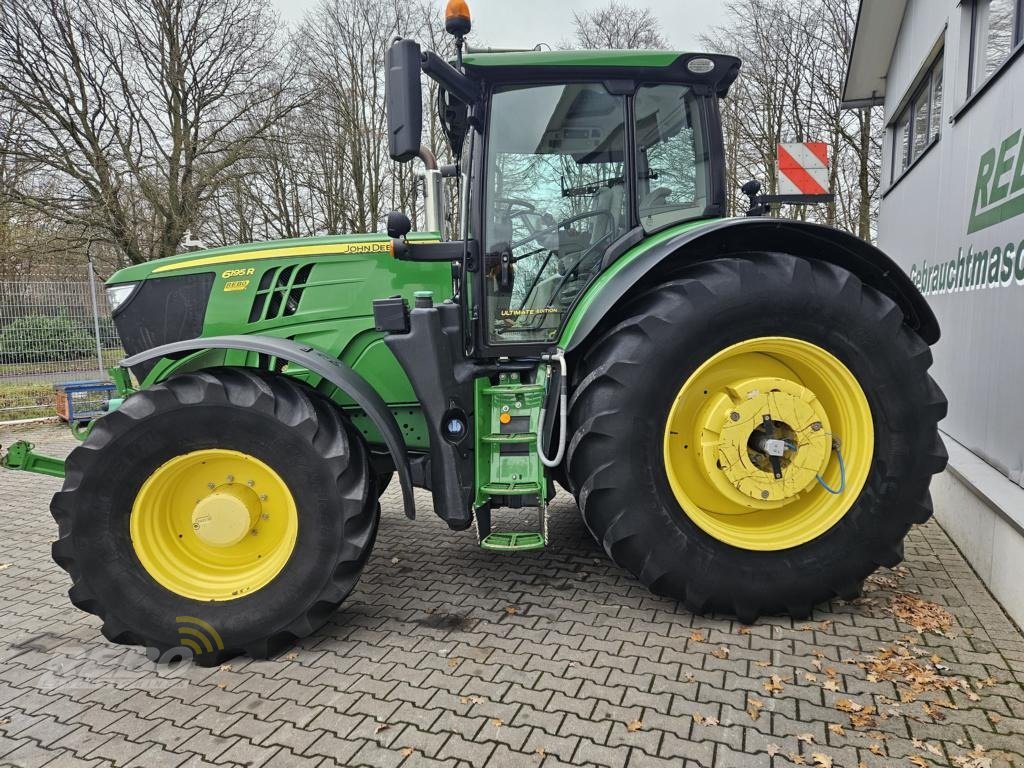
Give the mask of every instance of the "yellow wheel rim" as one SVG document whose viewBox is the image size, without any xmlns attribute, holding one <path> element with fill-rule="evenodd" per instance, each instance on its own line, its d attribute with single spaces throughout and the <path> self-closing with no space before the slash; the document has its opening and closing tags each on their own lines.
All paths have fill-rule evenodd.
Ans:
<svg viewBox="0 0 1024 768">
<path fill-rule="evenodd" d="M 670 409 L 664 435 L 664 460 L 669 484 L 682 510 L 697 526 L 717 540 L 744 549 L 766 551 L 786 549 L 811 541 L 833 527 L 849 510 L 867 480 L 873 454 L 874 432 L 870 406 L 854 375 L 836 357 L 814 344 L 787 337 L 764 337 L 741 342 L 724 349 L 706 361 L 684 383 Z M 837 495 L 823 488 L 819 479 L 834 490 L 843 489 Z M 840 452 L 846 471 L 840 470 Z"/>
<path fill-rule="evenodd" d="M 225 601 L 245 596 L 269 584 L 293 555 L 298 529 L 298 517 L 295 502 L 285 482 L 267 464 L 245 453 L 223 449 L 204 449 L 178 456 L 159 466 L 143 484 L 135 500 L 130 517 L 130 534 L 135 552 L 146 571 L 162 586 L 183 597 L 206 601 Z"/>
</svg>

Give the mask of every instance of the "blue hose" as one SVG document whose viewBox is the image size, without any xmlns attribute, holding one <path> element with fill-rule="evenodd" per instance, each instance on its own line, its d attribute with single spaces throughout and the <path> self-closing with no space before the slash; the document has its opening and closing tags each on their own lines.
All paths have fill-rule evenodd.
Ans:
<svg viewBox="0 0 1024 768">
<path fill-rule="evenodd" d="M 835 495 L 839 495 L 845 490 L 846 480 L 846 476 L 845 465 L 841 451 L 841 448 L 837 445 L 835 449 L 838 458 L 840 471 L 841 475 L 840 480 L 840 485 L 838 489 L 834 489 L 827 484 L 823 479 L 820 474 L 815 476 L 818 482 L 828 493 Z"/>
</svg>

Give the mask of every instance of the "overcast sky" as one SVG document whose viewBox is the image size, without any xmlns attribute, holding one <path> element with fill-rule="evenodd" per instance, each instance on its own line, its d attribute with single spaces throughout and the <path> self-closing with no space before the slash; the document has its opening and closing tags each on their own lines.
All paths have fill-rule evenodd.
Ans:
<svg viewBox="0 0 1024 768">
<path fill-rule="evenodd" d="M 571 38 L 573 12 L 603 6 L 606 0 L 468 0 L 474 24 L 473 32 L 469 38 L 470 44 L 528 48 L 542 42 L 556 46 L 560 41 Z M 638 6 L 647 6 L 662 22 L 664 35 L 673 47 L 683 50 L 696 50 L 700 48 L 699 35 L 726 19 L 722 3 L 712 0 L 632 0 Z M 318 0 L 273 0 L 284 21 L 290 23 L 298 21 L 308 9 L 316 6 Z M 437 0 L 439 8 L 443 8 L 444 0 Z"/>
</svg>

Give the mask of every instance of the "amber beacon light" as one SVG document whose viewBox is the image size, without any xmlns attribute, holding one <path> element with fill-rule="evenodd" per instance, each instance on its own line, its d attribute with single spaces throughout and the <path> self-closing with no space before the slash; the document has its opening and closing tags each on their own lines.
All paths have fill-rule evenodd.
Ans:
<svg viewBox="0 0 1024 768">
<path fill-rule="evenodd" d="M 449 0 L 446 6 L 445 13 L 445 30 L 450 34 L 460 37 L 467 35 L 471 29 L 471 18 L 468 3 L 464 0 Z"/>
</svg>

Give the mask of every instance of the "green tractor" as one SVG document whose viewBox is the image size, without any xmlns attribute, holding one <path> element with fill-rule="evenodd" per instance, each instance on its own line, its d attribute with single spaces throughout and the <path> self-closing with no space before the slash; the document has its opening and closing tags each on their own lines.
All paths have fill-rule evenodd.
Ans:
<svg viewBox="0 0 1024 768">
<path fill-rule="evenodd" d="M 413 233 L 407 215 L 390 214 L 386 233 L 253 243 L 190 253 L 122 269 L 107 282 L 115 321 L 128 355 L 121 365 L 138 383 L 70 455 L 51 510 L 60 527 L 53 558 L 72 576 L 71 602 L 101 618 L 107 639 L 166 651 L 182 644 L 182 622 L 208 629 L 192 646 L 203 664 L 238 653 L 264 657 L 317 630 L 353 590 L 374 544 L 384 486 L 397 480 L 409 519 L 417 515 L 414 487 L 430 490 L 434 512 L 453 532 L 474 529 L 480 546 L 496 553 L 537 550 L 548 544 L 547 507 L 558 484 L 574 495 L 587 528 L 608 556 L 656 594 L 675 598 L 692 611 L 726 613 L 748 623 L 767 613 L 806 617 L 823 600 L 854 597 L 872 570 L 901 561 L 906 532 L 932 515 L 928 484 L 947 459 L 936 428 L 947 402 L 927 372 L 940 329 L 926 302 L 893 260 L 866 242 L 829 227 L 755 215 L 728 219 L 719 105 L 741 68 L 731 56 L 657 51 L 462 51 L 469 15 L 455 2 L 445 25 L 457 38 L 454 64 L 408 39 L 396 39 L 386 54 L 387 115 L 390 157 L 424 164 L 425 231 Z M 458 165 L 441 167 L 421 143 L 423 73 L 438 83 L 442 130 Z M 459 240 L 443 241 L 446 178 L 459 185 Z M 534 520 L 536 528 L 510 531 L 501 517 Z M 32 456 L 36 468 L 56 475 L 53 464 Z"/>
</svg>

